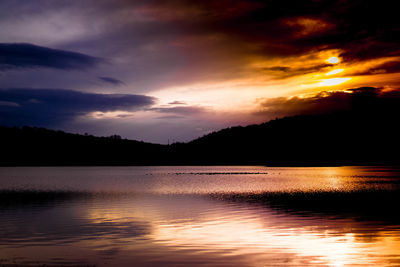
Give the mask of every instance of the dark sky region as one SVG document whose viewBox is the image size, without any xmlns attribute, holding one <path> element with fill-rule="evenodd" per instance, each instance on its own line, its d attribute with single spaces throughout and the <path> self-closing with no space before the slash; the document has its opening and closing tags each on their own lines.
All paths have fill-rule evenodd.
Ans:
<svg viewBox="0 0 400 267">
<path fill-rule="evenodd" d="M 30 125 L 81 133 L 87 132 L 97 135 L 119 134 L 124 137 L 153 142 L 166 143 L 170 140 L 185 141 L 228 126 L 257 123 L 281 116 L 346 110 L 360 92 L 373 92 L 374 96 L 386 101 L 399 99 L 400 57 L 400 26 L 396 1 L 370 1 L 344 0 L 272 1 L 164 0 L 128 1 L 120 0 L 66 1 L 48 0 L 26 1 L 4 0 L 0 2 L 0 125 Z"/>
</svg>

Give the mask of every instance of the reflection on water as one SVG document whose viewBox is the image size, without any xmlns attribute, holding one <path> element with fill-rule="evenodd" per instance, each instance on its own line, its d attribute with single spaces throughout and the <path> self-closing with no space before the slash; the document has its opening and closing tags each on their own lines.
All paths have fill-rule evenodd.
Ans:
<svg viewBox="0 0 400 267">
<path fill-rule="evenodd" d="M 400 219 L 397 213 L 400 173 L 398 169 L 378 167 L 290 168 L 247 167 L 140 167 L 64 168 L 0 168 L 0 264 L 79 266 L 89 265 L 106 266 L 288 266 L 326 265 L 331 266 L 362 265 L 396 266 L 400 265 Z"/>
</svg>

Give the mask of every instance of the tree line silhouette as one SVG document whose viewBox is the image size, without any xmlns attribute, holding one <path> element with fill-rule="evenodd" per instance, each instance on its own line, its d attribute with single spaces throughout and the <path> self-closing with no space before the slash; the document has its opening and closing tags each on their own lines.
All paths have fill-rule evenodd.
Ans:
<svg viewBox="0 0 400 267">
<path fill-rule="evenodd" d="M 400 161 L 400 146 L 398 124 L 398 119 L 395 112 L 390 116 L 364 110 L 363 112 L 343 112 L 320 115 L 301 115 L 276 119 L 262 124 L 243 127 L 233 127 L 214 132 L 187 143 L 176 143 L 169 145 L 162 145 L 124 139 L 117 135 L 106 137 L 96 137 L 87 134 L 81 135 L 33 127 L 0 127 L 0 143 L 2 152 L 0 156 L 0 166 L 43 165 L 49 166 L 62 165 L 234 165 L 251 164 L 277 166 L 315 166 L 338 165 L 398 165 Z"/>
</svg>

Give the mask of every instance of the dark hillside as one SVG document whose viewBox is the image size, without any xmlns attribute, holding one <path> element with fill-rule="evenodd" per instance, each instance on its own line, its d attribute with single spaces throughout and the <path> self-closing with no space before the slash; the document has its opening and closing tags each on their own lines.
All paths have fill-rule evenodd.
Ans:
<svg viewBox="0 0 400 267">
<path fill-rule="evenodd" d="M 188 165 L 232 165 L 252 164 L 298 166 L 351 165 L 398 165 L 400 161 L 399 121 L 395 113 L 391 116 L 366 112 L 348 112 L 320 115 L 296 116 L 273 120 L 264 124 L 228 128 L 207 135 L 187 143 L 177 143 L 170 145 L 161 145 L 123 139 L 118 136 L 104 137 L 97 137 L 86 135 L 81 135 L 30 127 L 16 128 L 0 127 L 0 143 L 2 150 L 0 158 L 0 165 Z"/>
<path fill-rule="evenodd" d="M 232 127 L 208 135 L 192 141 L 185 147 L 186 153 L 191 155 L 194 162 L 208 164 L 252 164 L 287 165 L 332 165 L 353 164 L 357 165 L 372 164 L 397 164 L 399 160 L 400 145 L 397 118 L 384 118 L 377 116 L 365 116 L 365 114 L 350 113 L 339 113 L 339 114 L 304 116 L 297 116 L 278 119 L 259 125 L 253 125 L 245 127 Z M 194 155 L 188 152 L 195 151 Z"/>
<path fill-rule="evenodd" d="M 101 137 L 96 137 L 88 135 L 80 135 L 38 128 L 27 127 L 17 128 L 0 127 L 0 143 L 2 150 L 0 157 L 0 165 L 136 165 L 161 164 L 155 156 L 162 154 L 165 146 L 123 139 L 119 136 Z"/>
</svg>

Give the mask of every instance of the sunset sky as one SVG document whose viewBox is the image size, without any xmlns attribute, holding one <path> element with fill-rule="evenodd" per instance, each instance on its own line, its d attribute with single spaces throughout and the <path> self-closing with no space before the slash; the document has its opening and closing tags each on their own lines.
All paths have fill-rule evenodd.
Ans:
<svg viewBox="0 0 400 267">
<path fill-rule="evenodd" d="M 0 4 L 0 125 L 15 126 L 28 125 L 103 136 L 117 134 L 127 138 L 160 143 L 189 140 L 226 127 L 264 122 L 277 117 L 344 109 L 348 100 L 361 87 L 372 87 L 377 93 L 386 97 L 400 98 L 398 90 L 400 82 L 400 25 L 395 1 L 321 1 L 229 1 L 157 0 L 137 1 L 118 0 L 68 1 L 20 1 L 2 0 Z"/>
</svg>

